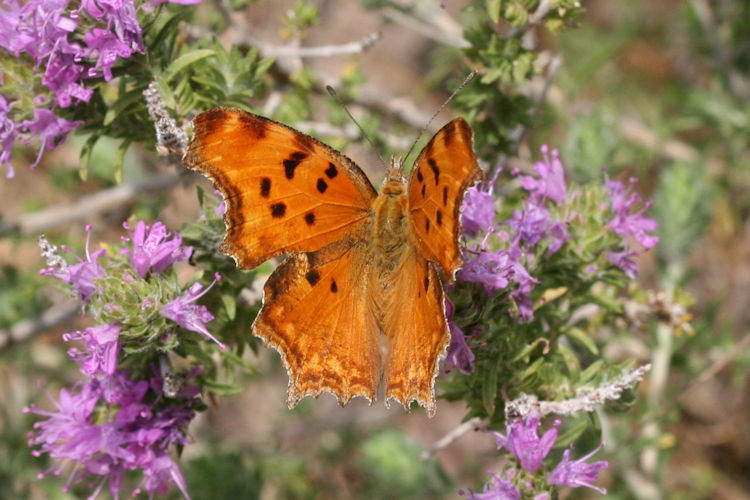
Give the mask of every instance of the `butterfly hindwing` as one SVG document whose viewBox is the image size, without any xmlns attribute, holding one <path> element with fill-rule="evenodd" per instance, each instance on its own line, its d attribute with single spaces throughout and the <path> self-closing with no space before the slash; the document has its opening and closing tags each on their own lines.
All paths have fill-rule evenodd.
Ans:
<svg viewBox="0 0 750 500">
<path fill-rule="evenodd" d="M 444 311 L 444 292 L 435 264 L 426 260 L 412 248 L 396 274 L 397 278 L 388 302 L 388 313 L 383 324 L 383 331 L 389 340 L 387 357 L 384 368 L 387 399 L 394 399 L 402 403 L 406 409 L 413 400 L 425 407 L 429 416 L 435 413 L 434 382 L 438 368 L 438 363 L 449 343 L 450 338 Z"/>
<path fill-rule="evenodd" d="M 372 402 L 376 398 L 381 369 L 381 360 L 378 328 L 371 310 L 368 290 L 370 267 L 367 263 L 366 244 L 335 243 L 315 253 L 299 253 L 291 255 L 275 270 L 265 285 L 263 307 L 253 326 L 253 332 L 279 351 L 289 374 L 288 403 L 291 408 L 303 397 L 310 395 L 316 397 L 326 390 L 336 395 L 340 404 L 344 405 L 354 396 L 363 396 Z"/>
<path fill-rule="evenodd" d="M 194 137 L 184 158 L 185 164 L 211 178 L 224 197 L 227 207 L 225 218 L 227 233 L 221 247 L 222 252 L 233 256 L 241 268 L 252 268 L 280 253 L 317 250 L 350 234 L 353 226 L 365 221 L 370 207 L 377 194 L 362 170 L 345 156 L 309 136 L 266 118 L 232 108 L 216 108 L 198 115 L 194 120 Z"/>
<path fill-rule="evenodd" d="M 411 171 L 408 192 L 411 220 L 419 249 L 427 259 L 437 263 L 442 268 L 448 280 L 452 281 L 455 271 L 463 264 L 458 246 L 460 208 L 465 190 L 471 185 L 483 177 L 473 150 L 472 130 L 466 121 L 461 118 L 457 118 L 447 124 L 435 134 L 420 154 Z"/>
</svg>

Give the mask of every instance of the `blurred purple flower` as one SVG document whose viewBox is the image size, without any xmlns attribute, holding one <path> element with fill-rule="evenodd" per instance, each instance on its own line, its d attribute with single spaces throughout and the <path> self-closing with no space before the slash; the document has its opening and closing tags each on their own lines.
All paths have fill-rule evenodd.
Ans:
<svg viewBox="0 0 750 500">
<path fill-rule="evenodd" d="M 606 255 L 606 258 L 615 265 L 619 267 L 629 278 L 633 279 L 637 277 L 638 273 L 638 266 L 633 257 L 637 256 L 638 252 L 634 250 L 626 250 L 621 252 L 611 252 Z"/>
<path fill-rule="evenodd" d="M 85 123 L 82 121 L 69 121 L 56 115 L 52 111 L 42 108 L 38 108 L 34 110 L 34 120 L 26 120 L 20 125 L 33 133 L 38 134 L 41 144 L 39 152 L 35 161 L 30 168 L 35 168 L 41 159 L 44 149 L 51 150 L 55 148 L 63 142 L 70 131 Z"/>
<path fill-rule="evenodd" d="M 466 336 L 463 332 L 453 321 L 453 316 L 454 308 L 453 303 L 446 298 L 445 301 L 445 313 L 448 320 L 448 324 L 450 332 L 450 342 L 446 359 L 447 362 L 455 367 L 463 373 L 468 374 L 474 371 L 474 361 L 475 357 L 472 351 L 466 342 Z"/>
<path fill-rule="evenodd" d="M 4 96 L 0 93 L 0 167 L 5 166 L 5 174 L 6 178 L 10 178 L 14 177 L 14 170 L 11 161 L 13 146 L 18 135 L 19 131 L 16 123 L 12 121 L 9 117 L 10 106 L 7 102 Z"/>
<path fill-rule="evenodd" d="M 606 489 L 592 485 L 592 483 L 597 480 L 601 469 L 608 469 L 610 466 L 607 461 L 598 461 L 591 464 L 585 462 L 600 450 L 605 445 L 602 442 L 598 447 L 588 454 L 571 462 L 570 457 L 573 446 L 571 446 L 563 452 L 563 459 L 554 470 L 550 473 L 548 481 L 550 484 L 570 486 L 574 488 L 584 486 L 595 490 L 602 494 L 606 494 Z"/>
<path fill-rule="evenodd" d="M 464 232 L 468 234 L 475 234 L 480 232 L 489 233 L 494 229 L 495 207 L 495 201 L 490 188 L 483 189 L 484 184 L 477 184 L 467 189 L 461 208 L 461 223 Z"/>
<path fill-rule="evenodd" d="M 79 331 L 63 334 L 63 341 L 78 340 L 84 342 L 87 350 L 83 351 L 76 348 L 69 349 L 68 354 L 75 362 L 80 364 L 83 372 L 91 376 L 101 375 L 106 376 L 112 376 L 117 369 L 119 346 L 118 338 L 121 327 L 115 324 L 105 324 L 94 327 L 88 328 L 84 332 Z"/>
<path fill-rule="evenodd" d="M 89 76 L 97 76 L 97 69 L 101 71 L 106 82 L 110 81 L 113 77 L 111 69 L 118 57 L 127 58 L 132 54 L 132 50 L 130 46 L 108 31 L 103 29 L 95 28 L 94 30 L 85 34 L 85 40 L 88 46 L 98 52 L 98 58 L 96 68 L 89 69 Z"/>
<path fill-rule="evenodd" d="M 161 273 L 174 262 L 188 259 L 192 252 L 192 247 L 183 247 L 180 233 L 174 233 L 174 237 L 170 240 L 164 224 L 158 221 L 150 227 L 143 221 L 137 221 L 135 229 L 131 234 L 132 249 L 122 248 L 121 253 L 130 257 L 131 264 L 136 272 L 141 278 L 145 278 L 151 268 L 155 273 Z M 126 229 L 130 230 L 129 224 L 125 223 L 123 225 Z M 128 237 L 122 239 L 127 241 Z"/>
<path fill-rule="evenodd" d="M 91 225 L 86 225 L 85 261 L 76 255 L 80 262 L 70 266 L 65 265 L 63 260 L 61 266 L 48 268 L 40 270 L 40 275 L 49 275 L 59 279 L 72 286 L 78 293 L 82 302 L 88 302 L 96 289 L 93 279 L 105 276 L 105 270 L 98 262 L 99 257 L 106 253 L 106 249 L 101 249 L 91 253 L 89 249 L 90 241 Z"/>
<path fill-rule="evenodd" d="M 521 183 L 524 188 L 531 193 L 531 198 L 536 203 L 542 203 L 544 198 L 551 198 L 555 203 L 560 204 L 564 201 L 567 193 L 567 189 L 564 176 L 564 169 L 563 165 L 559 159 L 559 154 L 557 149 L 553 149 L 550 158 L 549 149 L 547 145 L 542 145 L 540 149 L 543 156 L 543 161 L 537 162 L 534 167 L 540 178 L 529 176 L 521 176 Z"/>
<path fill-rule="evenodd" d="M 523 422 L 517 421 L 506 424 L 506 436 L 496 432 L 492 432 L 496 438 L 498 449 L 506 448 L 518 459 L 523 469 L 529 472 L 535 472 L 541 467 L 543 459 L 548 455 L 558 435 L 558 428 L 561 422 L 557 419 L 551 428 L 546 431 L 541 438 L 538 436 L 539 418 L 536 414 L 530 414 Z"/>
<path fill-rule="evenodd" d="M 510 481 L 499 476 L 490 471 L 487 472 L 491 477 L 490 483 L 485 484 L 482 493 L 468 492 L 467 495 L 468 500 L 520 500 L 521 494 L 514 485 Z M 461 490 L 458 494 L 464 494 Z"/>
<path fill-rule="evenodd" d="M 216 282 L 220 279 L 220 275 L 216 272 L 214 281 L 203 291 L 203 285 L 197 282 L 192 285 L 186 294 L 175 299 L 162 307 L 160 311 L 161 315 L 175 322 L 185 329 L 197 332 L 202 334 L 219 345 L 221 349 L 226 349 L 226 345 L 221 342 L 212 335 L 206 328 L 204 324 L 214 319 L 214 317 L 210 312 L 206 306 L 193 303 L 210 290 Z"/>
<path fill-rule="evenodd" d="M 617 234 L 626 238 L 631 237 L 646 249 L 650 249 L 658 243 L 658 237 L 645 233 L 649 231 L 654 231 L 658 229 L 658 222 L 642 215 L 651 206 L 652 202 L 646 202 L 642 208 L 634 213 L 630 213 L 633 206 L 643 201 L 639 194 L 634 192 L 629 194 L 621 182 L 607 179 L 605 185 L 610 191 L 611 208 L 615 213 L 614 218 L 609 222 L 608 227 Z M 635 179 L 631 179 L 631 183 L 635 183 Z"/>
</svg>

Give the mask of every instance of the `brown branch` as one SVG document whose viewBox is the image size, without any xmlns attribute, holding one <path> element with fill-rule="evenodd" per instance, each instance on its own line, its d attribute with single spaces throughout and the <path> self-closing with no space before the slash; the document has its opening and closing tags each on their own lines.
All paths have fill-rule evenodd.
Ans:
<svg viewBox="0 0 750 500">
<path fill-rule="evenodd" d="M 72 203 L 60 203 L 35 212 L 21 215 L 17 220 L 11 221 L 0 227 L 0 236 L 13 230 L 18 230 L 25 235 L 36 235 L 48 229 L 69 223 L 88 219 L 96 214 L 110 210 L 131 202 L 138 196 L 148 193 L 160 192 L 171 188 L 179 182 L 181 175 L 175 172 L 163 172 L 145 180 L 125 183 L 103 190 L 82 198 Z"/>
<path fill-rule="evenodd" d="M 11 345 L 27 341 L 37 334 L 64 322 L 72 320 L 80 310 L 80 304 L 75 302 L 55 305 L 43 312 L 39 317 L 23 319 L 9 328 L 0 330 L 0 349 L 5 349 Z"/>
<path fill-rule="evenodd" d="M 439 451 L 447 447 L 468 431 L 473 429 L 477 429 L 482 420 L 480 417 L 474 417 L 456 427 L 434 443 L 431 447 L 421 453 L 420 460 L 424 461 L 430 459 Z"/>
</svg>

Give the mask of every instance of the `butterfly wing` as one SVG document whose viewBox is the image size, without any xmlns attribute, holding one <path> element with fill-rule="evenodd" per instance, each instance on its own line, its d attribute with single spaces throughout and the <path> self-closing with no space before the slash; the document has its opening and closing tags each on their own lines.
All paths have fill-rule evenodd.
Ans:
<svg viewBox="0 0 750 500">
<path fill-rule="evenodd" d="M 289 376 L 288 405 L 293 408 L 300 399 L 308 395 L 316 397 L 326 390 L 336 395 L 340 404 L 344 405 L 354 396 L 363 396 L 372 402 L 376 397 L 380 377 L 381 365 L 379 338 L 380 334 L 370 307 L 368 286 L 371 269 L 367 257 L 367 245 L 363 242 L 352 245 L 339 241 L 317 252 L 292 254 L 272 273 L 265 286 L 264 306 L 253 325 L 253 333 L 263 338 L 280 352 Z"/>
<path fill-rule="evenodd" d="M 417 245 L 422 254 L 429 260 L 438 263 L 448 279 L 452 282 L 454 273 L 462 264 L 462 258 L 458 248 L 460 207 L 466 189 L 483 177 L 473 150 L 472 130 L 466 121 L 461 118 L 457 118 L 447 124 L 435 134 L 420 154 L 412 169 L 408 189 L 410 213 L 413 229 L 417 236 Z"/>
<path fill-rule="evenodd" d="M 227 207 L 225 218 L 227 234 L 219 250 L 234 257 L 241 268 L 252 268 L 280 253 L 318 250 L 350 234 L 353 226 L 366 220 L 372 203 L 377 194 L 366 176 L 354 162 L 322 143 L 289 127 L 260 116 L 229 108 L 216 108 L 198 115 L 193 121 L 195 133 L 184 159 L 187 166 L 211 178 L 224 197 Z"/>
<path fill-rule="evenodd" d="M 385 317 L 383 329 L 389 340 L 388 355 L 385 363 L 386 399 L 395 399 L 407 408 L 413 399 L 425 407 L 430 417 L 435 414 L 434 381 L 437 374 L 439 360 L 448 346 L 450 337 L 444 310 L 444 291 L 435 264 L 427 260 L 413 248 L 396 274 L 397 278 L 389 298 L 388 313 Z"/>
</svg>

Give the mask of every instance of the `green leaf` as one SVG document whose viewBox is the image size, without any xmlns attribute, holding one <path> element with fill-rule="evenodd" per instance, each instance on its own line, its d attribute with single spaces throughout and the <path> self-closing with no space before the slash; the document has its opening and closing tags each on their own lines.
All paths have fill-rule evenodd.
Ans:
<svg viewBox="0 0 750 500">
<path fill-rule="evenodd" d="M 115 182 L 118 184 L 122 183 L 124 158 L 127 151 L 131 143 L 129 140 L 124 140 L 121 144 L 114 159 L 114 174 Z"/>
<path fill-rule="evenodd" d="M 595 355 L 599 354 L 598 348 L 595 342 L 581 329 L 576 327 L 572 327 L 565 331 L 565 335 L 572 339 L 577 341 L 583 345 L 588 351 Z"/>
<path fill-rule="evenodd" d="M 170 64 L 164 72 L 163 77 L 166 82 L 170 82 L 173 78 L 188 67 L 206 58 L 216 55 L 216 51 L 212 49 L 198 49 L 187 53 L 179 57 Z"/>
<path fill-rule="evenodd" d="M 231 295 L 225 295 L 227 294 L 221 296 L 229 320 L 234 320 L 236 316 L 236 312 L 237 308 L 235 296 Z"/>
<path fill-rule="evenodd" d="M 88 138 L 81 149 L 81 160 L 79 164 L 79 177 L 85 181 L 88 177 L 89 168 L 91 157 L 94 147 L 100 136 L 96 134 L 94 134 Z"/>
<path fill-rule="evenodd" d="M 487 11 L 488 15 L 493 23 L 498 23 L 500 20 L 500 15 L 502 4 L 502 0 L 489 0 L 487 3 Z"/>
<path fill-rule="evenodd" d="M 485 370 L 482 388 L 482 403 L 488 415 L 493 415 L 495 410 L 495 403 L 497 392 L 497 387 L 499 371 L 499 363 L 496 361 L 492 361 L 486 371 Z"/>
<path fill-rule="evenodd" d="M 114 122 L 123 112 L 132 110 L 132 104 L 139 102 L 143 99 L 143 92 L 141 88 L 137 88 L 119 97 L 113 105 L 107 109 L 103 121 L 103 126 L 108 126 Z"/>
</svg>

